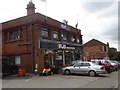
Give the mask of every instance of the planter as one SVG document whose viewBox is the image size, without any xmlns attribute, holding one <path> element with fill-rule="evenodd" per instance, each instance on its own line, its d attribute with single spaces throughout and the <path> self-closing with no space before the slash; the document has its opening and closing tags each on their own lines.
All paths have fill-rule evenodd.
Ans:
<svg viewBox="0 0 120 90">
<path fill-rule="evenodd" d="M 19 69 L 18 72 L 18 76 L 21 77 L 25 76 L 26 71 L 24 70 L 26 69 Z"/>
</svg>

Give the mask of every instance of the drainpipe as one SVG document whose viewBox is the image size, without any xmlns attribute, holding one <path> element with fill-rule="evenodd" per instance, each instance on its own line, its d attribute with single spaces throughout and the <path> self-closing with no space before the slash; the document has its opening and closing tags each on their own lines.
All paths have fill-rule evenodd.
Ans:
<svg viewBox="0 0 120 90">
<path fill-rule="evenodd" d="M 54 66 L 53 55 L 52 53 L 52 68 Z"/>
<path fill-rule="evenodd" d="M 73 61 L 75 61 L 75 55 L 74 57 L 75 52 L 73 50 L 72 56 L 73 54 Z"/>
<path fill-rule="evenodd" d="M 32 45 L 31 44 L 32 48 L 32 71 L 34 75 L 35 66 L 34 57 L 34 44 L 33 39 L 34 41 L 33 37 L 34 38 L 33 25 L 31 27 L 31 33 Z"/>
<path fill-rule="evenodd" d="M 63 49 L 63 66 L 65 66 L 65 51 Z"/>
</svg>

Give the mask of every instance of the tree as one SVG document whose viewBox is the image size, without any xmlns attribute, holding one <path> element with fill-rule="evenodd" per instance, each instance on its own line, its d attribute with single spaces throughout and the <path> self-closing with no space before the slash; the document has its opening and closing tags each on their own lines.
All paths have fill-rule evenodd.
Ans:
<svg viewBox="0 0 120 90">
<path fill-rule="evenodd" d="M 110 48 L 109 51 L 109 57 L 110 59 L 114 59 L 115 60 L 117 58 L 118 54 L 117 53 L 117 49 L 115 48 Z"/>
<path fill-rule="evenodd" d="M 119 60 L 120 62 L 120 51 L 116 53 L 118 54 L 117 55 L 116 60 Z"/>
</svg>

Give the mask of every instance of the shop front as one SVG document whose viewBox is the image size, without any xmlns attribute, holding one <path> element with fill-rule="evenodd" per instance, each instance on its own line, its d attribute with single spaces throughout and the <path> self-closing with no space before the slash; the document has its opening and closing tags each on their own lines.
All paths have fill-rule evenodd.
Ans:
<svg viewBox="0 0 120 90">
<path fill-rule="evenodd" d="M 60 68 L 67 65 L 71 65 L 73 61 L 81 60 L 82 58 L 82 46 L 78 45 L 74 45 L 61 43 L 59 42 L 45 41 L 40 41 L 40 49 L 41 47 L 44 51 L 44 62 L 49 61 L 52 67 L 56 68 Z"/>
</svg>

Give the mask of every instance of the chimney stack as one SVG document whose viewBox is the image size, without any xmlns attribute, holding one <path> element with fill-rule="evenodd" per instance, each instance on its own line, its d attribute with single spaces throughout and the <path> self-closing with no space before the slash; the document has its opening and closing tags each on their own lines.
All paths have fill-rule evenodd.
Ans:
<svg viewBox="0 0 120 90">
<path fill-rule="evenodd" d="M 26 10 L 27 8 L 27 15 L 35 14 L 35 9 L 36 9 L 34 4 L 31 2 L 33 1 L 29 2 L 29 5 L 28 3 Z"/>
</svg>

